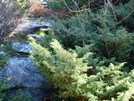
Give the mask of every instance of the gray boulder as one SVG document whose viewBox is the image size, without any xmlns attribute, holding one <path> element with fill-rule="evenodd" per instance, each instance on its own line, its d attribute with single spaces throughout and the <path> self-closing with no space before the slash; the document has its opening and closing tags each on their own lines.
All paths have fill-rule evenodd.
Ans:
<svg viewBox="0 0 134 101">
<path fill-rule="evenodd" d="M 6 64 L 2 70 L 0 72 L 2 72 L 1 78 L 2 77 L 3 79 L 10 78 L 12 79 L 8 82 L 8 86 L 9 88 L 18 87 L 33 87 L 37 88 L 41 86 L 43 84 L 41 83 L 45 81 L 44 80 L 40 73 L 38 72 L 38 68 L 32 65 L 32 61 L 33 62 L 31 59 L 22 57 L 20 58 L 16 57 L 12 57 Z"/>
<path fill-rule="evenodd" d="M 20 89 L 25 93 L 29 95 L 32 99 L 32 101 L 42 101 L 41 99 L 46 96 L 46 92 L 43 89 L 43 88 L 42 84 L 46 84 L 45 80 L 44 79 L 40 73 L 39 74 L 38 68 L 32 65 L 33 62 L 34 61 L 28 58 L 21 57 L 21 58 L 16 57 L 12 57 L 5 65 L 0 71 L 2 74 L 0 75 L 0 79 L 4 80 L 8 78 L 10 78 L 9 83 L 8 81 L 7 85 L 10 90 L 10 92 L 13 92 L 19 89 Z"/>
<path fill-rule="evenodd" d="M 12 45 L 12 47 L 16 52 L 25 53 L 29 54 L 31 49 L 32 49 L 32 45 L 31 47 L 30 45 L 17 42 L 13 42 Z"/>
<path fill-rule="evenodd" d="M 35 21 L 24 20 L 20 25 L 19 24 L 15 30 L 14 30 L 12 34 L 15 33 L 20 33 L 33 34 L 33 32 L 39 31 L 41 27 L 42 29 L 43 27 L 44 31 L 49 31 L 51 27 L 51 24 L 48 22 L 43 21 L 41 22 L 37 21 L 39 22 Z"/>
<path fill-rule="evenodd" d="M 0 55 L 6 55 L 6 52 L 2 51 L 0 51 Z"/>
</svg>

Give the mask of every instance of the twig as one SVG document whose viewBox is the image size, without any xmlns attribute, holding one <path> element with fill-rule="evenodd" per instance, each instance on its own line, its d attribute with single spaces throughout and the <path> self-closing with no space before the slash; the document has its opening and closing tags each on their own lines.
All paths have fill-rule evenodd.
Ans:
<svg viewBox="0 0 134 101">
<path fill-rule="evenodd" d="M 117 25 L 121 23 L 122 22 L 133 13 L 134 13 L 134 10 L 132 11 L 125 17 L 117 23 Z"/>
</svg>

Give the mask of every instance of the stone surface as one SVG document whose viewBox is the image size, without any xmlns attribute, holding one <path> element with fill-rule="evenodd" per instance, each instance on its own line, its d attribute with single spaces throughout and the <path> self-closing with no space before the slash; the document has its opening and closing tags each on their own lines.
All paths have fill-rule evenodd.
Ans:
<svg viewBox="0 0 134 101">
<path fill-rule="evenodd" d="M 40 30 L 40 28 L 46 29 L 44 30 L 46 31 L 51 30 L 47 28 L 51 28 L 51 24 L 48 22 L 43 21 L 41 22 L 37 21 L 39 22 L 35 21 L 24 20 L 21 24 L 19 24 L 12 34 L 15 33 L 21 33 L 32 34 L 32 33 Z"/>
<path fill-rule="evenodd" d="M 51 30 L 51 28 L 40 28 L 40 31 L 42 31 L 46 32 Z"/>
<path fill-rule="evenodd" d="M 2 70 L 0 72 L 2 72 L 1 78 L 2 77 L 4 79 L 11 77 L 10 78 L 12 79 L 8 82 L 8 86 L 9 88 L 18 87 L 27 87 L 40 88 L 42 84 L 43 81 L 44 83 L 44 80 L 40 73 L 38 73 L 38 68 L 32 65 L 32 60 L 28 58 L 21 57 L 21 58 L 16 57 L 12 57 L 6 64 Z"/>
<path fill-rule="evenodd" d="M 17 42 L 13 42 L 12 44 L 12 48 L 17 52 L 12 55 L 13 57 L 8 60 L 6 64 L 5 63 L 2 69 L 0 69 L 1 76 L 0 74 L 0 79 L 5 80 L 8 78 L 10 78 L 10 80 L 7 84 L 7 85 L 9 89 L 9 93 L 7 96 L 7 98 L 9 98 L 13 95 L 14 95 L 16 91 L 20 89 L 21 91 L 25 93 L 25 95 L 31 97 L 31 101 L 43 101 L 44 97 L 48 97 L 50 93 L 49 88 L 50 87 L 46 82 L 44 78 L 39 72 L 38 68 L 32 65 L 33 61 L 33 60 L 30 59 L 25 57 L 23 57 L 19 54 L 24 53 L 29 54 L 29 53 L 32 48 L 30 45 L 23 43 Z M 40 35 L 33 34 L 37 31 L 42 31 L 46 32 L 50 30 L 51 30 L 51 24 L 48 22 L 41 22 L 43 23 L 26 20 L 21 23 L 20 24 L 14 31 L 14 32 L 10 34 L 11 36 L 17 34 L 26 33 L 26 35 L 28 35 L 36 39 L 39 39 L 44 36 Z M 7 55 L 2 51 L 1 50 L 0 54 L 4 54 Z M 45 89 L 44 87 L 45 84 Z"/>
<path fill-rule="evenodd" d="M 45 36 L 42 35 L 32 34 L 31 34 L 28 36 L 32 37 L 37 40 Z"/>
<path fill-rule="evenodd" d="M 4 79 L 10 78 L 10 80 L 7 84 L 9 89 L 10 89 L 10 93 L 12 96 L 12 92 L 17 91 L 15 90 L 21 89 L 25 94 L 30 96 L 33 99 L 30 101 L 44 101 L 40 99 L 44 99 L 42 98 L 46 96 L 46 94 L 45 90 L 43 90 L 43 88 L 42 84 L 46 84 L 44 79 L 38 71 L 38 68 L 32 65 L 33 62 L 34 61 L 28 58 L 21 57 L 21 58 L 16 57 L 12 57 L 4 66 L 0 71 L 2 74 L 0 75 L 0 79 L 6 80 Z"/>
<path fill-rule="evenodd" d="M 12 44 L 12 48 L 17 52 L 25 53 L 29 54 L 31 49 L 33 48 L 31 46 L 27 44 L 23 44 L 18 42 L 13 42 Z"/>
<path fill-rule="evenodd" d="M 0 55 L 6 55 L 6 52 L 2 51 L 0 51 Z"/>
</svg>

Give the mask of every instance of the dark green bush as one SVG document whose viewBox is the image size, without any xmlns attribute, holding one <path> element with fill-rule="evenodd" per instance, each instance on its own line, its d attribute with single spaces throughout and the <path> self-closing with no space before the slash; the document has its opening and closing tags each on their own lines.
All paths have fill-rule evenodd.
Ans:
<svg viewBox="0 0 134 101">
<path fill-rule="evenodd" d="M 88 13 L 82 16 L 76 16 L 62 20 L 57 20 L 55 21 L 57 22 L 53 23 L 53 27 L 54 35 L 57 36 L 58 40 L 61 41 L 62 44 L 67 48 L 74 48 L 75 46 L 76 45 L 81 46 L 85 46 L 83 45 L 88 44 L 88 38 L 90 37 L 90 33 L 95 32 L 96 30 L 96 29 L 95 25 L 91 23 L 93 18 L 94 18 L 94 14 L 93 13 L 89 14 Z"/>
<path fill-rule="evenodd" d="M 88 0 L 73 0 L 75 1 L 71 0 L 45 0 L 43 1 L 47 2 L 49 8 L 55 11 L 62 10 L 62 9 L 69 10 L 69 9 L 74 10 L 78 10 L 78 9 L 83 7 L 88 6 Z"/>
<path fill-rule="evenodd" d="M 7 62 L 10 56 L 8 55 L 5 56 L 5 55 L 0 54 L 0 68 Z M 4 57 L 4 58 L 3 59 L 3 57 Z"/>
<path fill-rule="evenodd" d="M 54 35 L 58 37 L 57 38 L 65 48 L 73 48 L 76 46 L 82 46 L 90 44 L 94 44 L 93 50 L 91 50 L 97 54 L 96 58 L 97 57 L 100 57 L 102 60 L 102 58 L 106 61 L 107 59 L 109 63 L 115 61 L 120 62 L 125 60 L 130 57 L 131 57 L 131 53 L 133 52 L 133 33 L 129 33 L 125 30 L 127 30 L 127 28 L 121 28 L 123 27 L 119 24 L 118 26 L 118 14 L 117 16 L 115 15 L 120 8 L 124 7 L 123 9 L 125 8 L 124 6 L 128 7 L 125 12 L 124 11 L 124 15 L 126 11 L 128 15 L 128 12 L 131 12 L 127 9 L 133 7 L 128 5 L 133 1 L 130 1 L 130 2 L 124 5 L 120 5 L 116 7 L 116 10 L 113 5 L 107 4 L 104 8 L 99 10 L 95 12 L 90 11 L 88 12 L 83 13 L 83 15 L 79 14 L 76 16 L 62 20 L 56 20 L 56 21 L 53 25 L 53 27 Z M 120 11 L 119 15 L 122 16 L 121 12 Z M 107 12 L 105 11 L 106 9 L 107 11 Z"/>
<path fill-rule="evenodd" d="M 107 34 L 103 33 L 105 34 L 99 34 L 101 35 L 93 34 L 96 36 L 96 40 L 95 41 L 91 41 L 94 42 L 91 44 L 95 44 L 94 46 L 94 50 L 96 53 L 97 54 L 100 56 L 105 57 L 108 59 L 113 58 L 111 57 L 115 57 L 116 59 L 116 61 L 120 61 L 126 59 L 130 57 L 130 54 L 132 50 L 131 51 L 131 47 L 133 47 L 133 43 L 134 33 L 129 33 L 124 29 L 120 29 L 122 30 L 117 30 L 115 34 L 110 32 L 105 33 Z"/>
<path fill-rule="evenodd" d="M 6 101 L 31 101 L 29 96 L 28 98 L 27 95 L 22 92 L 21 90 L 18 90 L 14 93 L 16 94 L 11 95 L 13 96 L 11 97 Z"/>
<path fill-rule="evenodd" d="M 0 79 L 0 101 L 3 101 L 5 98 L 7 93 L 7 89 L 6 82 L 2 83 L 4 82 Z"/>
<path fill-rule="evenodd" d="M 120 6 L 114 7 L 116 16 L 119 24 L 117 25 L 119 26 L 123 26 L 127 28 L 127 30 L 131 32 L 134 31 L 134 1 L 132 0 L 129 1 L 129 2 L 123 5 L 123 4 L 118 5 Z"/>
<path fill-rule="evenodd" d="M 0 53 L 2 51 L 6 53 L 4 56 L 4 54 L 0 54 L 0 67 L 4 65 L 8 60 L 11 56 L 11 55 L 14 51 L 11 46 L 11 43 L 10 42 L 6 42 L 0 45 Z"/>
</svg>

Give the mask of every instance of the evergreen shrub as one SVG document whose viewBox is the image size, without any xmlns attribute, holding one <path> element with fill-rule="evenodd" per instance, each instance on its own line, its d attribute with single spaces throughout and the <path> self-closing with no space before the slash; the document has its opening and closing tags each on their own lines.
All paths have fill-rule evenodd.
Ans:
<svg viewBox="0 0 134 101">
<path fill-rule="evenodd" d="M 30 58 L 36 61 L 33 64 L 40 68 L 40 71 L 45 75 L 48 80 L 48 83 L 58 90 L 60 97 L 66 100 L 70 98 L 79 101 L 88 101 L 86 100 L 93 101 L 129 101 L 133 100 L 134 94 L 134 69 L 129 70 L 129 72 L 125 71 L 121 71 L 125 68 L 130 68 L 123 64 L 126 64 L 130 63 L 130 61 L 127 61 L 128 63 L 121 63 L 126 62 L 126 60 L 133 57 L 134 49 L 133 45 L 134 33 L 126 32 L 131 30 L 133 32 L 128 25 L 124 25 L 123 22 L 126 21 L 130 22 L 130 19 L 125 19 L 122 23 L 117 22 L 123 19 L 119 15 L 126 12 L 129 13 L 134 10 L 130 6 L 131 11 L 127 10 L 118 13 L 118 10 L 123 7 L 129 9 L 128 4 L 121 5 L 114 7 L 108 4 L 103 7 L 105 8 L 95 12 L 89 11 L 90 12 L 79 13 L 75 16 L 62 20 L 56 20 L 53 26 L 53 35 L 48 35 L 40 40 L 39 45 L 32 38 L 30 44 L 33 48 Z M 133 13 L 128 17 L 132 18 Z M 122 24 L 126 27 L 127 28 L 122 28 Z M 52 39 L 58 39 L 53 41 Z"/>
<path fill-rule="evenodd" d="M 77 49 L 72 50 L 67 50 L 63 49 L 59 42 L 57 40 L 53 40 L 50 44 L 50 48 L 53 48 L 50 52 L 47 48 L 43 47 L 36 43 L 34 39 L 29 39 L 31 40 L 30 45 L 32 45 L 33 49 L 31 52 L 31 56 L 29 57 L 36 61 L 33 64 L 39 67 L 41 72 L 45 75 L 47 79 L 49 84 L 53 85 L 54 87 L 58 89 L 59 93 L 59 97 L 60 97 L 64 99 L 70 98 L 74 98 L 78 100 L 75 101 L 88 101 L 86 100 L 93 101 L 128 101 L 133 98 L 134 90 L 134 71 L 133 69 L 130 73 L 120 71 L 124 64 L 125 63 L 120 63 L 120 64 L 116 66 L 112 64 L 108 66 L 97 66 L 95 67 L 87 65 L 89 60 L 86 59 L 93 53 L 91 52 L 86 52 L 87 47 L 89 48 L 92 46 L 86 46 L 82 48 L 81 47 L 77 47 Z"/>
<path fill-rule="evenodd" d="M 60 93 L 62 97 L 66 98 L 70 96 L 71 97 L 75 97 L 79 96 L 79 90 L 78 90 L 80 86 L 84 83 L 87 78 L 86 74 L 83 72 L 85 72 L 91 67 L 89 67 L 86 65 L 88 64 L 83 62 L 85 58 L 89 55 L 89 53 L 85 55 L 81 58 L 77 58 L 77 54 L 75 53 L 71 53 L 63 49 L 62 47 L 57 40 L 53 40 L 52 44 L 51 42 L 51 48 L 53 49 L 53 53 L 49 52 L 47 48 L 44 48 L 39 45 L 34 42 L 36 41 L 31 42 L 30 45 L 32 45 L 35 50 L 33 50 L 33 54 L 32 52 L 30 58 L 35 59 L 35 61 L 37 62 L 33 63 L 39 67 L 42 67 L 40 66 L 41 64 L 43 68 L 40 68 L 44 75 L 48 78 L 48 82 L 52 85 L 54 85 L 55 88 L 59 88 L 60 89 Z M 35 53 L 38 51 L 40 53 Z M 39 47 L 38 48 L 38 49 L 35 48 Z M 34 43 L 34 47 L 33 45 Z M 36 57 L 38 58 L 35 58 Z"/>
<path fill-rule="evenodd" d="M 120 26 L 122 25 L 127 28 L 127 30 L 131 32 L 134 31 L 133 28 L 134 30 L 134 1 L 132 0 L 129 1 L 129 2 L 123 5 L 123 4 L 118 5 L 120 6 L 115 6 L 114 8 L 115 12 L 118 22 L 121 22 L 117 25 Z"/>
<path fill-rule="evenodd" d="M 111 20 L 110 19 L 110 23 L 108 19 L 106 29 L 104 29 L 103 19 L 101 18 L 99 14 L 94 15 L 94 14 L 90 16 L 86 15 L 83 16 L 85 17 L 78 17 L 78 19 L 74 17 L 73 19 L 73 17 L 69 19 L 64 20 L 60 20 L 56 21 L 53 25 L 53 30 L 54 34 L 57 38 L 62 44 L 65 48 L 75 48 L 75 46 L 81 46 L 93 44 L 92 51 L 93 52 L 95 53 L 95 57 L 98 58 L 100 57 L 99 61 L 103 60 L 104 62 L 105 60 L 105 64 L 109 65 L 109 63 L 111 63 L 118 64 L 115 62 L 119 62 L 124 61 L 129 58 L 131 57 L 133 50 L 133 42 L 134 34 L 132 33 L 127 32 L 125 28 L 122 28 L 120 27 L 116 29 L 109 29 L 110 27 L 115 25 L 115 22 Z M 94 21 L 92 19 L 96 16 L 99 20 L 101 22 L 98 22 L 98 20 Z M 84 22 L 80 22 L 84 25 L 84 28 L 82 28 L 81 23 L 80 25 L 79 21 L 83 21 Z M 91 19 L 87 19 L 89 16 Z M 81 19 L 86 18 L 83 20 Z"/>
<path fill-rule="evenodd" d="M 87 2 L 88 2 L 88 0 L 75 0 L 73 1 L 73 0 L 43 0 L 48 3 L 47 4 L 50 9 L 54 10 L 54 11 L 59 11 L 63 9 L 68 10 L 68 7 L 69 7 L 70 9 L 72 9 L 72 10 L 78 10 L 78 8 L 81 8 L 87 6 L 88 3 Z M 68 5 L 66 6 L 66 5 Z M 67 7 L 67 6 L 69 6 Z"/>
<path fill-rule="evenodd" d="M 56 35 L 55 35 L 53 31 L 48 31 L 48 34 L 45 34 L 45 36 L 38 40 L 37 43 L 41 45 L 43 47 L 47 47 L 49 51 L 50 50 L 52 49 L 49 47 L 49 43 L 53 40 L 51 39 L 58 39 Z"/>
<path fill-rule="evenodd" d="M 133 7 L 128 5 L 133 1 L 130 1 L 130 2 L 123 5 L 121 4 L 115 7 L 110 5 L 111 4 L 106 4 L 104 8 L 99 10 L 95 12 L 90 11 L 88 12 L 82 13 L 78 13 L 77 16 L 73 16 L 73 17 L 61 20 L 56 20 L 54 24 L 53 25 L 53 29 L 54 33 L 57 37 L 58 40 L 62 43 L 65 48 L 75 48 L 76 44 L 78 46 L 82 46 L 92 44 L 94 44 L 94 46 L 91 51 L 95 53 L 97 58 L 100 58 L 100 60 L 104 60 L 107 65 L 110 63 L 118 64 L 117 62 L 125 61 L 126 60 L 131 57 L 132 57 L 133 49 L 133 37 L 134 39 L 133 33 L 131 33 L 127 32 L 129 27 L 125 28 L 122 27 L 122 24 L 118 24 L 119 18 L 120 18 L 118 15 L 122 16 L 123 12 L 127 16 L 132 10 L 133 12 L 132 8 Z M 123 6 L 124 11 L 118 12 Z M 130 22 L 133 22 L 128 19 L 123 20 L 125 21 L 126 20 Z M 132 14 L 128 17 L 132 18 Z M 125 12 L 125 7 L 127 8 Z M 103 13 L 106 12 L 106 14 Z M 107 13 L 106 11 L 107 9 Z"/>
<path fill-rule="evenodd" d="M 104 34 L 97 35 L 99 34 L 95 34 L 93 35 L 97 37 L 92 39 L 92 44 L 94 44 L 94 50 L 96 53 L 97 54 L 100 56 L 105 57 L 108 59 L 113 58 L 111 57 L 115 57 L 116 59 L 116 61 L 122 61 L 130 57 L 130 54 L 132 50 L 131 47 L 133 47 L 134 41 L 133 43 L 134 33 L 129 33 L 124 29 L 118 29 L 115 33 L 111 32 L 104 33 L 106 32 L 103 31 L 102 33 Z"/>
<path fill-rule="evenodd" d="M 55 36 L 57 36 L 58 40 L 60 40 L 63 45 L 67 48 L 74 48 L 76 45 L 81 46 L 85 46 L 83 45 L 88 44 L 88 38 L 90 38 L 90 33 L 95 32 L 97 29 L 93 23 L 92 25 L 93 20 L 92 22 L 92 18 L 94 18 L 94 14 L 92 13 L 90 16 L 88 13 L 82 16 L 74 16 L 70 18 L 67 18 L 62 20 L 56 19 L 56 21 L 52 23 L 53 27 L 52 28 Z M 96 23 L 96 21 L 93 22 Z"/>
</svg>

